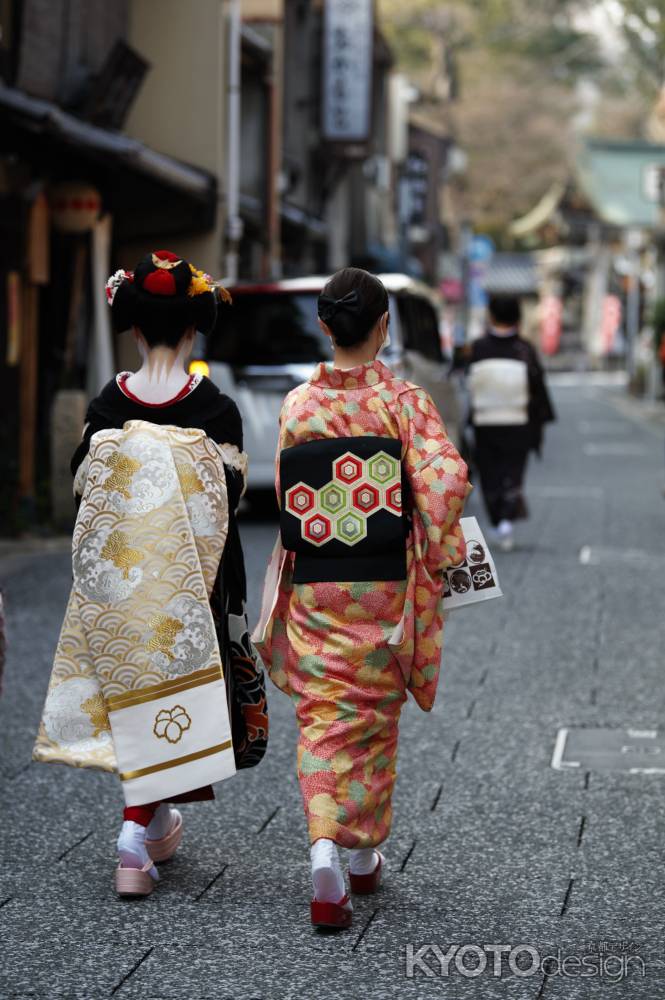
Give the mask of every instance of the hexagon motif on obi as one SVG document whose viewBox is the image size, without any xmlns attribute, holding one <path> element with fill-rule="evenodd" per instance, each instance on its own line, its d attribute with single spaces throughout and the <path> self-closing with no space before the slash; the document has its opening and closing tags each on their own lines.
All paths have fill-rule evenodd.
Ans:
<svg viewBox="0 0 665 1000">
<path fill-rule="evenodd" d="M 379 490 L 374 486 L 367 483 L 362 483 L 353 490 L 352 497 L 354 508 L 368 514 L 376 510 L 379 506 L 381 501 Z"/>
<path fill-rule="evenodd" d="M 364 539 L 367 535 L 367 523 L 366 519 L 354 511 L 349 511 L 337 520 L 335 527 L 336 533 L 336 537 L 341 541 L 348 545 L 353 545 Z"/>
<path fill-rule="evenodd" d="M 363 473 L 363 463 L 361 459 L 349 452 L 347 452 L 334 462 L 334 478 L 347 484 L 354 483 L 362 477 Z"/>
<path fill-rule="evenodd" d="M 367 464 L 368 468 L 368 477 L 372 480 L 384 486 L 389 480 L 397 478 L 399 474 L 399 463 L 391 456 L 385 452 L 381 451 L 368 460 Z"/>
<path fill-rule="evenodd" d="M 311 517 L 305 520 L 302 528 L 304 537 L 310 542 L 315 545 L 321 545 L 330 539 L 332 532 L 331 520 L 320 513 L 316 513 Z"/>
<path fill-rule="evenodd" d="M 334 515 L 339 513 L 347 507 L 348 503 L 348 492 L 344 486 L 335 482 L 331 482 L 319 491 L 320 507 L 328 513 Z"/>
<path fill-rule="evenodd" d="M 288 510 L 296 516 L 302 516 L 308 513 L 314 508 L 316 500 L 316 491 L 301 481 L 286 491 L 286 505 Z"/>
<path fill-rule="evenodd" d="M 351 547 L 368 537 L 368 518 L 382 510 L 399 517 L 402 513 L 401 463 L 383 450 L 364 460 L 348 451 L 332 462 L 332 479 L 317 489 L 301 481 L 285 491 L 285 508 L 299 519 L 301 537 L 317 547 L 336 539 Z"/>
<path fill-rule="evenodd" d="M 402 490 L 401 483 L 397 482 L 387 488 L 385 492 L 385 508 L 390 512 L 397 515 L 401 515 L 402 511 Z"/>
</svg>

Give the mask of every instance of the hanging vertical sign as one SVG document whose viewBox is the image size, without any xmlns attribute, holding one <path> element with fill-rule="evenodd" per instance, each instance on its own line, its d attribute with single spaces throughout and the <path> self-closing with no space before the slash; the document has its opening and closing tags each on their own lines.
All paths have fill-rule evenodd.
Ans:
<svg viewBox="0 0 665 1000">
<path fill-rule="evenodd" d="M 427 226 L 427 202 L 429 190 L 430 177 L 429 164 L 427 158 L 419 152 L 410 152 L 404 168 L 404 173 L 408 187 L 408 224 L 414 226 Z"/>
<path fill-rule="evenodd" d="M 373 28 L 373 0 L 325 0 L 323 43 L 323 88 L 322 131 L 324 140 L 338 142 L 363 142 L 369 139 L 371 119 Z"/>
</svg>

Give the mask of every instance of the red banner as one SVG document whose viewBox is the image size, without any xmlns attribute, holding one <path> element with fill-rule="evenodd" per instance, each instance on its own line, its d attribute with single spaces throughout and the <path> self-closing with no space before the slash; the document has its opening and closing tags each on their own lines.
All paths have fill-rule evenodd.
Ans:
<svg viewBox="0 0 665 1000">
<path fill-rule="evenodd" d="M 544 354 L 553 355 L 557 353 L 561 341 L 563 304 L 561 299 L 552 295 L 546 297 L 541 301 L 540 314 L 540 326 L 541 348 Z"/>
<path fill-rule="evenodd" d="M 601 352 L 604 355 L 609 355 L 615 350 L 617 343 L 617 335 L 621 324 L 622 316 L 622 305 L 619 296 L 609 294 L 605 296 L 603 303 L 600 334 Z"/>
</svg>

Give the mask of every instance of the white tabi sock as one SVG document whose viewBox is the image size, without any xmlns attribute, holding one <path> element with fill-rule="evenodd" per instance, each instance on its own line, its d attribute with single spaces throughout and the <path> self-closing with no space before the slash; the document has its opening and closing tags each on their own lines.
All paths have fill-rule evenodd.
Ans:
<svg viewBox="0 0 665 1000">
<path fill-rule="evenodd" d="M 329 839 L 321 838 L 314 843 L 311 848 L 312 879 L 315 897 L 318 901 L 338 903 L 346 894 L 344 879 L 335 842 Z"/>
<path fill-rule="evenodd" d="M 142 869 L 150 860 L 145 844 L 146 828 L 132 821 L 124 821 L 117 842 L 117 849 L 122 867 Z M 153 864 L 148 873 L 156 881 L 160 879 L 156 868 Z"/>
<path fill-rule="evenodd" d="M 497 528 L 497 538 L 500 549 L 507 552 L 513 549 L 514 544 L 513 527 L 512 522 L 504 519 L 499 524 Z"/>
<path fill-rule="evenodd" d="M 364 848 L 362 849 L 353 849 L 350 851 L 349 864 L 349 868 L 352 873 L 356 875 L 366 875 L 371 873 L 376 869 L 379 859 L 378 853 L 372 848 Z"/>
<path fill-rule="evenodd" d="M 172 809 L 165 803 L 161 803 L 156 810 L 152 819 L 146 829 L 146 835 L 148 840 L 159 840 L 165 837 L 170 831 L 173 825 L 172 820 Z"/>
</svg>

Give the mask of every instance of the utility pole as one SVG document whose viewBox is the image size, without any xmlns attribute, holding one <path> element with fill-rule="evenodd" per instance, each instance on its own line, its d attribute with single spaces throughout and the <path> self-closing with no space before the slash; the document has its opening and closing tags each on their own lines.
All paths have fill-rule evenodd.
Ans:
<svg viewBox="0 0 665 1000">
<path fill-rule="evenodd" d="M 238 280 L 238 271 L 239 246 L 243 231 L 243 223 L 239 213 L 240 134 L 241 90 L 241 0 L 227 0 L 228 63 L 227 78 L 227 139 L 226 218 L 225 232 L 226 242 L 226 267 L 225 282 L 232 285 Z"/>
</svg>

